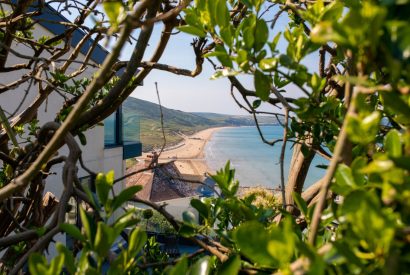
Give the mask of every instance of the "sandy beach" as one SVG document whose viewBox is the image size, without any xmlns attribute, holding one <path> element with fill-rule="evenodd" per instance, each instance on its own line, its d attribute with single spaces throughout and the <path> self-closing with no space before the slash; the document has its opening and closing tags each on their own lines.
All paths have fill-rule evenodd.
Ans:
<svg viewBox="0 0 410 275">
<path fill-rule="evenodd" d="M 205 145 L 209 141 L 215 131 L 226 127 L 218 127 L 216 128 L 211 128 L 203 130 L 194 134 L 190 136 L 185 137 L 182 142 L 174 146 L 165 149 L 160 156 L 159 161 L 160 163 L 167 162 L 174 160 L 181 174 L 190 175 L 203 175 L 206 173 L 213 173 L 207 165 L 204 154 Z M 144 158 L 147 154 L 142 154 Z"/>
</svg>

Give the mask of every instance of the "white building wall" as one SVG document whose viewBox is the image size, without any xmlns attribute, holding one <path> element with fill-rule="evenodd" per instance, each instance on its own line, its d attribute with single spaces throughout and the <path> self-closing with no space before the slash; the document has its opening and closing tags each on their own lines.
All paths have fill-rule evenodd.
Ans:
<svg viewBox="0 0 410 275">
<path fill-rule="evenodd" d="M 106 173 L 110 171 L 110 170 L 114 170 L 115 176 L 115 178 L 118 178 L 125 174 L 125 161 L 122 160 L 123 156 L 123 147 L 115 147 L 113 148 L 108 148 L 104 150 L 104 167 L 103 171 Z M 125 181 L 123 181 L 116 184 L 115 183 L 114 190 L 117 195 L 121 190 L 125 189 Z M 120 163 L 123 165 L 118 165 Z"/>
<path fill-rule="evenodd" d="M 88 143 L 83 147 L 77 138 L 78 143 L 81 147 L 83 159 L 86 166 L 94 172 L 107 172 L 112 169 L 114 169 L 116 177 L 122 176 L 125 171 L 122 156 L 122 147 L 104 150 L 104 126 L 96 126 L 84 132 Z M 5 110 L 6 114 L 13 113 L 18 106 L 22 103 L 20 110 L 26 109 L 37 96 L 38 90 L 38 86 L 34 83 L 29 93 L 25 96 L 25 91 L 29 87 L 29 83 L 24 83 L 17 88 L 0 94 L 0 106 Z M 56 115 L 61 109 L 64 103 L 64 99 L 61 95 L 54 91 L 43 104 L 39 108 L 37 117 L 40 127 L 45 123 L 49 121 L 54 121 Z M 51 172 L 55 173 L 47 178 L 46 190 L 51 192 L 59 198 L 63 189 L 61 178 L 62 169 L 62 165 L 57 165 L 53 167 Z M 0 86 L 5 85 L 16 80 L 20 79 L 22 75 L 29 72 L 29 70 L 19 70 L 15 72 L 0 73 Z M 32 56 L 34 50 L 22 44 L 14 42 L 12 48 L 19 53 L 29 56 Z M 37 24 L 32 34 L 36 38 L 46 35 L 52 37 L 55 35 L 45 28 Z M 26 63 L 27 60 L 17 57 L 10 53 L 8 57 L 6 66 L 10 66 L 21 63 Z M 96 68 L 88 66 L 82 74 L 76 78 L 79 79 L 92 76 Z M 66 74 L 74 72 L 82 64 L 74 63 L 67 69 Z M 68 149 L 66 145 L 58 151 L 58 155 L 68 155 Z M 78 173 L 79 177 L 84 177 L 89 174 L 78 165 L 79 169 Z M 79 52 L 77 60 L 84 60 L 85 56 Z M 50 70 L 54 66 L 58 67 L 62 65 L 64 61 L 60 63 L 52 64 Z M 70 53 L 61 57 L 62 60 L 68 58 Z M 41 57 L 46 58 L 50 55 L 46 53 Z M 123 188 L 122 182 L 117 188 Z M 47 86 L 44 82 L 43 87 Z"/>
<path fill-rule="evenodd" d="M 125 162 L 123 159 L 123 146 L 105 149 L 104 146 L 104 127 L 100 125 L 88 130 L 84 133 L 87 141 L 85 146 L 82 145 L 77 137 L 76 139 L 82 151 L 82 155 L 85 165 L 91 170 L 95 172 L 107 172 L 114 169 L 116 179 L 125 174 Z M 20 112 L 28 107 L 38 95 L 38 86 L 35 82 L 27 94 L 26 91 L 30 84 L 26 82 L 16 88 L 0 94 L 0 105 L 6 113 L 7 116 L 15 111 L 21 103 Z M 54 121 L 56 115 L 61 109 L 64 103 L 64 99 L 61 95 L 54 91 L 43 104 L 39 107 L 37 116 L 40 128 L 45 122 Z M 45 192 L 52 192 L 56 197 L 60 197 L 63 191 L 62 176 L 63 163 L 55 166 L 51 169 L 52 174 L 46 180 Z M 25 74 L 30 72 L 30 70 L 18 70 L 18 71 L 6 73 L 0 73 L 0 86 L 8 84 L 19 79 Z M 14 42 L 11 48 L 24 56 L 33 56 L 33 50 L 23 44 Z M 56 36 L 38 23 L 33 31 L 33 36 L 37 39 L 45 35 L 51 37 Z M 6 66 L 11 66 L 21 63 L 27 63 L 26 59 L 21 58 L 9 53 Z M 81 79 L 85 77 L 89 78 L 97 69 L 88 65 L 86 70 L 75 79 Z M 78 69 L 81 64 L 77 63 L 73 63 L 67 70 L 65 74 L 70 74 Z M 57 254 L 54 244 L 49 246 L 48 255 L 49 260 Z M 125 186 L 125 182 L 121 182 L 116 185 L 114 189 L 117 195 Z M 88 173 L 78 165 L 78 174 L 79 178 L 88 176 Z M 65 243 L 65 235 L 59 234 L 54 237 L 54 241 Z M 68 148 L 65 146 L 58 151 L 58 155 L 68 155 Z M 86 57 L 80 52 L 76 60 L 82 61 Z M 55 64 L 51 64 L 50 69 L 61 66 L 64 61 Z M 70 52 L 61 57 L 61 60 L 67 59 L 73 49 L 72 47 Z M 45 53 L 40 57 L 45 58 L 50 57 L 50 53 Z M 91 59 L 89 62 L 95 64 Z M 43 83 L 44 88 L 47 83 Z"/>
<path fill-rule="evenodd" d="M 178 220 L 182 221 L 183 219 L 183 214 L 185 211 L 189 211 L 193 213 L 195 217 L 196 222 L 199 222 L 199 215 L 197 210 L 190 205 L 190 201 L 194 198 L 199 198 L 197 197 L 183 197 L 185 198 L 181 198 L 163 201 L 160 203 L 164 203 L 166 205 L 165 208 L 170 214 Z"/>
</svg>

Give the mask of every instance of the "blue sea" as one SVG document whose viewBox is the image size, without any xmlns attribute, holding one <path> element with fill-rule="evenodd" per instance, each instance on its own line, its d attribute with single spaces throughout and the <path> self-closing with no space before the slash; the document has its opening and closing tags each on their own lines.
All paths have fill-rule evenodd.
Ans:
<svg viewBox="0 0 410 275">
<path fill-rule="evenodd" d="M 279 161 L 282 142 L 272 146 L 263 143 L 260 137 L 256 127 L 233 127 L 231 128 L 223 128 L 215 132 L 205 147 L 205 156 L 208 166 L 213 170 L 218 170 L 224 166 L 226 161 L 230 160 L 231 164 L 236 171 L 235 176 L 239 181 L 241 186 L 262 186 L 270 188 L 275 188 L 280 186 L 280 166 Z M 317 155 L 312 163 L 304 188 L 306 188 L 324 176 L 325 170 L 315 166 L 327 164 L 327 160 Z M 283 127 L 270 125 L 261 127 L 264 135 L 268 140 L 283 138 Z M 289 166 L 292 154 L 292 143 L 288 143 L 285 158 L 285 183 L 289 170 Z"/>
</svg>

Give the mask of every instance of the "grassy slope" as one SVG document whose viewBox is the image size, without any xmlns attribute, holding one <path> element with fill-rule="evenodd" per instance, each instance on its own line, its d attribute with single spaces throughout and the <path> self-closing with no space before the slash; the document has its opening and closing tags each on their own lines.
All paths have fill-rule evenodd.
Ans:
<svg viewBox="0 0 410 275">
<path fill-rule="evenodd" d="M 182 141 L 182 135 L 190 135 L 198 131 L 212 127 L 225 126 L 237 126 L 254 125 L 253 119 L 249 116 L 236 116 L 208 113 L 191 113 L 170 109 L 163 107 L 164 127 L 168 146 Z M 138 125 L 140 128 L 140 139 L 143 145 L 143 151 L 147 151 L 161 146 L 163 142 L 160 119 L 160 110 L 158 104 L 130 97 L 123 103 L 124 128 L 127 135 L 138 136 Z M 270 118 L 269 120 L 264 119 L 264 123 L 274 123 L 274 120 Z"/>
</svg>

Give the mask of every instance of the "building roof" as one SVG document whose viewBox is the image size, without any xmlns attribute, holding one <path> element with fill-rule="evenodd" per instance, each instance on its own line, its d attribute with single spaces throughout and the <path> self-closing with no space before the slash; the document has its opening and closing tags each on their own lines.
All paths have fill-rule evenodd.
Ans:
<svg viewBox="0 0 410 275">
<path fill-rule="evenodd" d="M 59 35 L 63 33 L 68 27 L 59 22 L 73 23 L 62 15 L 50 5 L 46 3 L 41 10 L 41 14 L 37 16 L 33 17 L 33 19 L 38 20 L 38 24 L 39 24 L 54 34 Z M 97 42 L 97 45 L 92 52 L 90 57 L 94 62 L 98 64 L 102 64 L 109 52 L 99 44 Z M 73 33 L 71 41 L 71 46 L 74 47 L 77 45 L 86 34 L 86 32 L 77 28 Z M 94 39 L 90 38 L 84 44 L 80 50 L 82 54 L 86 55 L 89 50 L 92 46 L 94 42 Z M 30 6 L 28 10 L 31 12 L 39 10 L 37 6 Z M 10 1 L 14 4 L 17 4 L 17 0 Z"/>
<path fill-rule="evenodd" d="M 143 189 L 135 195 L 139 198 L 155 202 L 187 197 L 209 195 L 208 192 L 204 192 L 203 184 L 193 183 L 180 180 L 182 177 L 173 161 L 168 163 L 159 165 L 152 169 L 151 170 L 139 173 L 127 178 L 126 183 L 127 186 L 142 185 Z M 136 172 L 137 171 L 147 167 L 147 162 L 139 162 L 139 163 L 128 169 L 126 173 Z"/>
</svg>

